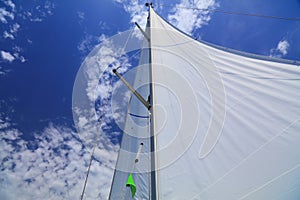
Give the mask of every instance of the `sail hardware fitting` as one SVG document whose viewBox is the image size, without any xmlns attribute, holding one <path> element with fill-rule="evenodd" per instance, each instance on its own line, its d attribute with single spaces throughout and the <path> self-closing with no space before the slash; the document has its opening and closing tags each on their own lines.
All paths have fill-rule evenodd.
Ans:
<svg viewBox="0 0 300 200">
<path fill-rule="evenodd" d="M 151 6 L 152 8 L 152 5 L 153 7 L 152 2 L 148 3 L 149 2 L 145 3 L 146 8 L 147 7 Z"/>
<path fill-rule="evenodd" d="M 143 144 L 144 143 L 140 143 L 140 145 L 135 159 L 135 163 L 137 163 L 139 160 L 140 154 L 142 150 Z"/>
<path fill-rule="evenodd" d="M 150 38 L 149 37 L 145 32 L 139 25 L 136 21 L 135 24 L 141 32 L 145 38 L 146 38 L 148 42 L 150 42 Z"/>
<path fill-rule="evenodd" d="M 129 115 L 134 117 L 141 118 L 149 118 L 149 116 L 144 116 L 138 115 L 131 113 L 129 113 Z"/>
<path fill-rule="evenodd" d="M 117 69 L 113 69 L 113 73 L 117 75 L 115 76 L 119 76 L 118 77 L 128 88 L 141 102 L 141 104 L 142 102 L 144 106 L 149 110 L 151 107 L 150 103 L 143 98 L 128 82 L 117 72 Z"/>
</svg>

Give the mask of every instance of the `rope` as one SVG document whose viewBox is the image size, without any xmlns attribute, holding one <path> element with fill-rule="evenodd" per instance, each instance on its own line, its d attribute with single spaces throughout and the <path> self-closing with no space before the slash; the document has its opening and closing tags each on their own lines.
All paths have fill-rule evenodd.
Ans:
<svg viewBox="0 0 300 200">
<path fill-rule="evenodd" d="M 195 7 L 188 7 L 180 6 L 176 6 L 176 8 L 187 9 L 197 10 L 202 11 L 206 11 L 222 13 L 226 14 L 237 15 L 247 16 L 256 17 L 272 19 L 286 20 L 291 21 L 300 21 L 300 18 L 296 17 L 282 17 L 278 16 L 266 15 L 254 13 L 248 13 L 240 12 L 228 11 L 217 9 L 212 9 L 206 8 L 208 9 L 203 9 Z M 173 8 L 173 6 L 169 6 L 164 4 L 159 4 L 160 6 L 171 7 Z"/>
</svg>

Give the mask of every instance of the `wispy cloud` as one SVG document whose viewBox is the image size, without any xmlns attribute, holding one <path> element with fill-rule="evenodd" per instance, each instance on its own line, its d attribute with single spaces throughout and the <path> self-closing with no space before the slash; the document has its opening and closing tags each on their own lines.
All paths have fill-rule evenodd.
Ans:
<svg viewBox="0 0 300 200">
<path fill-rule="evenodd" d="M 82 24 L 85 19 L 85 13 L 81 11 L 79 11 L 78 10 L 77 15 L 79 19 L 78 21 L 80 25 L 81 24 Z"/>
<path fill-rule="evenodd" d="M 20 15 L 23 19 L 28 20 L 32 22 L 41 22 L 48 17 L 53 15 L 55 13 L 53 12 L 56 6 L 53 2 L 49 1 L 44 1 L 43 3 L 35 6 L 27 10 L 22 12 Z"/>
<path fill-rule="evenodd" d="M 288 55 L 288 50 L 290 45 L 288 41 L 285 39 L 283 39 L 279 41 L 276 48 L 272 48 L 270 51 L 270 56 L 273 57 L 282 57 L 286 55 L 287 53 Z"/>
<path fill-rule="evenodd" d="M 86 54 L 90 52 L 95 46 L 95 43 L 98 42 L 98 38 L 95 36 L 89 34 L 85 34 L 84 38 L 81 40 L 77 46 L 77 48 L 81 53 Z"/>
<path fill-rule="evenodd" d="M 106 22 L 104 21 L 100 21 L 99 24 L 99 28 L 100 26 L 101 30 L 109 30 L 110 29 Z"/>
<path fill-rule="evenodd" d="M 170 12 L 172 13 L 168 15 L 168 20 L 174 25 L 183 31 L 189 34 L 190 34 L 196 29 L 200 28 L 204 25 L 208 24 L 208 23 L 211 19 L 211 12 L 208 10 L 218 7 L 218 3 L 214 0 L 203 0 L 199 1 L 193 0 L 194 1 L 186 0 L 181 0 L 181 2 L 175 5 L 174 9 Z M 198 8 L 196 9 L 190 9 L 192 8 Z"/>
<path fill-rule="evenodd" d="M 77 14 L 80 20 L 84 20 L 85 18 L 85 13 L 80 11 L 78 11 Z"/>
</svg>

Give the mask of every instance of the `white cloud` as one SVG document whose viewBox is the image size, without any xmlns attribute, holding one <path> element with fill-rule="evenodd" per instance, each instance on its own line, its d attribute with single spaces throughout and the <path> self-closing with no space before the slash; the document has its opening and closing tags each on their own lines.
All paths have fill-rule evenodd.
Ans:
<svg viewBox="0 0 300 200">
<path fill-rule="evenodd" d="M 26 62 L 26 59 L 17 52 L 16 51 L 13 55 L 14 57 L 23 63 Z"/>
<path fill-rule="evenodd" d="M 279 42 L 277 46 L 277 49 L 284 55 L 286 55 L 288 52 L 287 51 L 289 47 L 289 44 L 287 40 L 283 40 Z"/>
<path fill-rule="evenodd" d="M 96 42 L 98 41 L 97 38 L 97 37 L 87 34 L 86 33 L 84 37 L 77 46 L 77 49 L 82 53 L 86 54 L 91 51 L 94 47 Z"/>
<path fill-rule="evenodd" d="M 12 62 L 16 60 L 18 60 L 22 62 L 22 63 L 27 61 L 26 60 L 22 55 L 19 54 L 20 50 L 21 51 L 19 47 L 15 47 L 13 48 L 16 52 L 13 53 L 13 54 L 9 52 L 3 51 L 1 51 L 1 55 L 2 59 L 8 61 L 8 62 Z"/>
<path fill-rule="evenodd" d="M 21 26 L 17 23 L 13 24 L 10 28 L 9 32 L 5 30 L 3 33 L 3 36 L 6 40 L 6 38 L 13 39 L 11 40 L 15 39 L 14 33 L 15 34 L 16 34 L 20 27 Z"/>
<path fill-rule="evenodd" d="M 194 29 L 200 28 L 208 23 L 211 19 L 210 15 L 211 15 L 210 9 L 215 9 L 218 5 L 215 0 L 181 0 L 181 2 L 175 5 L 175 7 L 168 16 L 168 20 L 174 25 L 183 31 L 187 33 L 191 34 Z M 146 18 L 148 14 L 145 8 L 145 2 L 137 0 L 132 1 L 126 0 L 114 0 L 115 2 L 123 4 L 125 11 L 131 15 L 131 22 L 137 22 L 141 27 L 145 27 L 146 23 Z M 185 9 L 187 8 L 198 8 L 196 9 Z"/>
<path fill-rule="evenodd" d="M 110 74 L 112 73 L 112 69 L 117 67 L 122 66 L 121 70 L 126 71 L 130 65 L 127 58 L 124 54 L 123 45 L 115 43 L 116 41 L 106 38 L 102 35 L 101 39 L 103 40 L 100 46 L 96 47 L 95 54 L 90 55 L 87 57 L 84 65 L 89 82 L 88 87 L 86 90 L 90 101 L 95 101 L 99 96 L 102 100 L 107 97 L 107 93 L 111 87 L 110 78 L 111 80 Z M 101 84 L 98 83 L 101 82 Z"/>
<path fill-rule="evenodd" d="M 192 0 L 194 1 L 188 0 L 181 0 L 180 4 L 176 4 L 174 9 L 172 10 L 172 14 L 168 14 L 168 19 L 170 22 L 181 30 L 189 34 L 191 34 L 194 29 L 200 28 L 204 25 L 205 25 L 210 21 L 211 17 L 210 18 L 211 12 L 208 10 L 213 9 L 214 9 L 219 6 L 218 5 L 215 0 L 204 0 L 200 1 Z M 196 9 L 187 9 L 189 8 L 198 8 Z"/>
<path fill-rule="evenodd" d="M 53 10 L 55 9 L 56 5 L 53 3 L 49 1 L 44 1 L 43 3 L 34 7 L 30 9 L 26 10 L 21 14 L 20 15 L 24 20 L 28 20 L 32 22 L 41 22 L 48 17 L 53 15 L 54 14 Z"/>
<path fill-rule="evenodd" d="M 147 11 L 147 9 L 145 9 L 145 3 L 144 1 L 134 0 L 113 0 L 118 3 L 123 4 L 125 11 L 129 13 L 131 17 L 131 21 L 132 23 L 137 22 L 141 27 L 145 27 L 146 23 L 146 18 L 148 14 Z"/>
<path fill-rule="evenodd" d="M 6 31 L 3 32 L 3 36 L 6 40 L 6 38 L 13 39 L 11 40 L 15 39 L 13 34 L 10 33 Z"/>
<path fill-rule="evenodd" d="M 1 65 L 0 67 L 0 76 L 4 76 L 5 75 L 12 70 L 4 69 Z M 6 125 L 1 123 L 3 122 L 0 120 L 0 128 L 1 130 L 2 126 L 4 126 Z"/>
<path fill-rule="evenodd" d="M 146 23 L 146 19 L 148 14 L 147 9 L 145 9 L 145 3 L 140 2 L 137 0 L 132 0 L 134 1 L 129 1 L 129 2 L 124 4 L 125 11 L 127 11 L 131 16 L 131 21 L 132 23 L 137 22 L 141 27 L 145 27 Z"/>
<path fill-rule="evenodd" d="M 284 39 L 283 39 L 279 41 L 276 48 L 272 48 L 270 51 L 270 56 L 273 57 L 280 57 L 285 56 L 288 52 L 289 47 L 290 45 L 288 41 Z"/>
<path fill-rule="evenodd" d="M 103 30 L 109 30 L 109 27 L 106 22 L 102 21 L 101 22 L 100 20 L 99 25 L 102 31 Z"/>
<path fill-rule="evenodd" d="M 115 2 L 119 3 L 123 3 L 127 0 L 114 0 Z"/>
<path fill-rule="evenodd" d="M 43 20 L 43 19 L 39 17 L 34 17 L 36 18 L 31 18 L 30 21 L 33 22 L 42 22 Z"/>
<path fill-rule="evenodd" d="M 23 134 L 19 130 L 10 128 L 10 123 L 8 119 L 0 116 L 0 167 L 1 171 L 0 176 L 0 199 L 12 200 L 17 199 L 79 199 L 82 189 L 90 156 L 90 152 L 82 145 L 81 141 L 78 137 L 77 133 L 68 128 L 50 124 L 43 132 L 35 134 L 33 141 L 27 141 L 22 139 Z M 96 160 L 93 161 L 91 168 L 92 176 L 89 176 L 85 197 L 85 199 L 107 199 L 112 178 L 117 152 L 117 146 L 112 144 L 105 136 L 103 136 L 96 151 Z M 96 161 L 101 159 L 101 163 Z"/>
<path fill-rule="evenodd" d="M 10 52 L 2 51 L 1 51 L 1 55 L 2 59 L 3 59 L 7 61 L 11 62 L 15 60 L 15 58 Z"/>
<path fill-rule="evenodd" d="M 15 10 L 15 5 L 11 0 L 7 0 L 3 2 L 8 6 L 11 7 L 12 10 Z"/>
<path fill-rule="evenodd" d="M 95 141 L 95 134 L 101 132 L 99 129 L 101 127 L 108 128 L 113 120 L 118 120 L 124 117 L 124 113 L 118 113 L 119 115 L 112 113 L 112 109 L 110 103 L 106 103 L 107 99 L 111 100 L 112 96 L 112 90 L 115 77 L 112 74 L 112 69 L 122 66 L 119 70 L 120 74 L 126 72 L 130 66 L 128 61 L 128 57 L 124 54 L 126 50 L 124 50 L 124 42 L 129 42 L 126 44 L 134 43 L 139 49 L 141 41 L 133 37 L 129 39 L 128 38 L 130 31 L 126 32 L 127 33 L 118 34 L 111 38 L 107 38 L 105 35 L 101 35 L 99 39 L 102 43 L 96 46 L 86 58 L 82 64 L 77 74 L 73 89 L 73 117 L 81 139 L 82 139 L 88 147 L 92 141 Z M 116 103 L 114 110 L 119 110 L 115 107 L 122 107 L 127 108 L 127 104 L 121 99 L 122 95 L 119 95 L 120 104 Z M 103 112 L 106 114 L 102 118 L 101 124 L 99 124 L 99 119 Z M 126 104 L 125 107 L 122 103 Z"/>
<path fill-rule="evenodd" d="M 11 33 L 15 33 L 19 30 L 20 26 L 18 23 L 14 23 L 16 24 L 13 24 L 10 30 Z"/>
<path fill-rule="evenodd" d="M 47 15 L 53 15 L 53 11 L 55 8 L 56 7 L 55 4 L 50 1 L 45 1 L 44 5 L 44 9 L 46 10 Z"/>
<path fill-rule="evenodd" d="M 2 119 L 2 117 L 4 116 L 0 115 L 0 130 L 2 130 L 9 127 L 11 125 L 8 118 Z M 0 71 L 2 69 L 0 66 Z"/>
<path fill-rule="evenodd" d="M 14 19 L 14 15 L 13 12 L 10 12 L 8 11 L 4 8 L 0 8 L 0 20 L 1 22 L 6 24 L 7 22 L 8 24 L 7 18 L 10 18 L 12 20 Z"/>
<path fill-rule="evenodd" d="M 19 59 L 22 63 L 26 62 L 26 59 L 22 56 L 20 56 Z"/>
<path fill-rule="evenodd" d="M 56 7 L 54 3 L 48 0 L 46 1 L 33 2 L 30 6 L 25 8 L 21 6 L 16 5 L 12 0 L 2 0 L 4 7 L 0 7 L 0 22 L 4 23 L 5 25 L 1 31 L 3 31 L 2 38 L 7 39 L 14 40 L 18 37 L 17 33 L 20 31 L 22 23 L 26 23 L 26 21 L 37 22 L 42 22 L 46 18 L 53 15 L 53 11 Z M 14 46 L 17 41 L 15 43 L 11 43 L 11 47 L 7 47 L 6 51 L 1 51 L 0 58 L 6 61 L 11 62 L 17 60 L 23 63 L 27 60 L 21 53 L 18 49 L 17 51 Z M 1 76 L 6 74 L 12 70 L 6 69 L 0 72 Z M 27 42 L 31 44 L 33 42 L 27 39 Z"/>
<path fill-rule="evenodd" d="M 146 1 L 136 0 L 113 0 L 116 2 L 122 4 L 125 11 L 130 14 L 132 26 L 136 26 L 134 24 L 135 22 L 139 24 L 139 26 L 143 28 L 146 27 L 148 13 L 148 9 L 146 9 L 145 2 Z M 139 38 L 137 39 L 143 39 L 143 35 L 141 33 L 138 29 L 134 29 L 133 34 L 135 36 Z"/>
</svg>

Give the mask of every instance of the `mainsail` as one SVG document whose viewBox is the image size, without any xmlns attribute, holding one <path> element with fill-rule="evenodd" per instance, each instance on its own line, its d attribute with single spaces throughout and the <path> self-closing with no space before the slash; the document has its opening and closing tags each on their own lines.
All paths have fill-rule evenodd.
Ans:
<svg viewBox="0 0 300 200">
<path fill-rule="evenodd" d="M 133 86 L 146 100 L 150 94 L 151 109 L 149 110 L 133 95 L 128 108 L 128 114 L 109 199 L 199 199 L 203 200 L 246 199 L 253 200 L 280 199 L 299 200 L 300 192 L 300 62 L 275 59 L 239 52 L 231 52 L 193 39 L 178 30 L 157 15 L 150 5 L 146 34 L 150 37 L 150 42 L 145 39 L 140 58 L 140 66 L 136 71 L 136 78 Z M 130 175 L 134 182 L 136 191 L 134 195 L 126 183 Z M 138 151 L 140 153 L 139 162 L 134 162 Z M 141 153 L 138 147 L 143 143 Z"/>
</svg>

